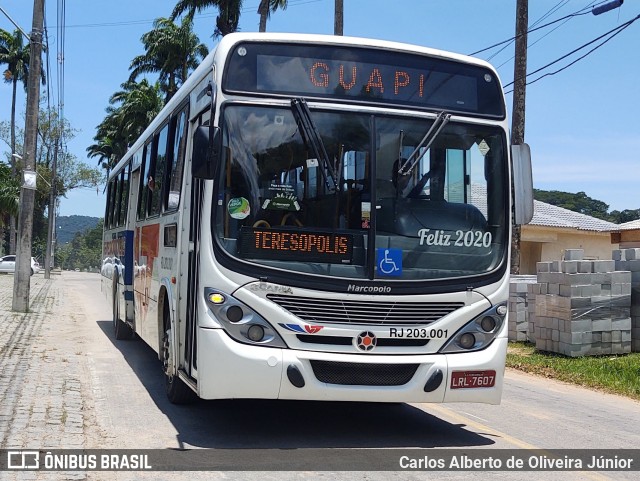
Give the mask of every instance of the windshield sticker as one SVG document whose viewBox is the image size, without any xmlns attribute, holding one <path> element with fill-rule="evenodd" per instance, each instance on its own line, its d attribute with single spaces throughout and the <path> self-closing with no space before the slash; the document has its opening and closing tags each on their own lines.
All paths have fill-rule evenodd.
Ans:
<svg viewBox="0 0 640 481">
<path fill-rule="evenodd" d="M 402 276 L 402 249 L 382 248 L 377 248 L 377 259 L 376 263 L 379 276 Z"/>
<path fill-rule="evenodd" d="M 262 206 L 263 209 L 268 210 L 273 210 L 290 211 L 295 212 L 300 211 L 300 206 L 296 195 L 294 186 L 284 183 L 271 182 L 268 190 L 273 196 L 271 199 L 266 199 Z"/>
<path fill-rule="evenodd" d="M 229 199 L 230 200 L 227 207 L 230 217 L 241 220 L 247 218 L 250 214 L 250 205 L 248 200 L 243 197 Z"/>
<path fill-rule="evenodd" d="M 490 148 L 486 141 L 483 139 L 482 141 L 478 143 L 478 148 L 482 156 L 487 156 L 485 155 L 489 152 Z"/>
<path fill-rule="evenodd" d="M 271 199 L 268 199 L 263 203 L 262 208 L 266 210 L 275 210 L 292 211 L 296 212 L 300 210 L 300 206 L 296 196 L 292 194 L 289 195 L 285 194 L 278 194 Z"/>
<path fill-rule="evenodd" d="M 474 247 L 482 247 L 487 248 L 491 246 L 492 240 L 492 236 L 491 232 L 476 231 L 472 230 L 467 231 L 461 230 L 457 230 L 453 233 L 442 230 L 421 229 L 418 231 L 419 245 L 436 246 Z"/>
</svg>

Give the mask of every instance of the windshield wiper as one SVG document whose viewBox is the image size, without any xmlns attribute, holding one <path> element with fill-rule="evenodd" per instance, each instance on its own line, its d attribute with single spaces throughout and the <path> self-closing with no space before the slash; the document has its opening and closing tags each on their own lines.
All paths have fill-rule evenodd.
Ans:
<svg viewBox="0 0 640 481">
<path fill-rule="evenodd" d="M 320 171 L 326 186 L 329 191 L 335 191 L 339 190 L 339 185 L 337 181 L 337 174 L 332 165 L 319 133 L 311 117 L 310 111 L 306 102 L 303 98 L 295 98 L 291 100 L 292 112 L 297 124 L 305 145 L 312 150 L 320 166 Z"/>
<path fill-rule="evenodd" d="M 418 154 L 422 148 L 428 150 L 436 138 L 449 121 L 452 115 L 443 111 L 438 114 L 431 127 L 425 135 L 418 145 L 405 161 L 399 166 L 398 175 L 408 175 L 413 171 L 419 160 Z M 404 136 L 402 130 L 400 139 L 402 140 Z"/>
</svg>

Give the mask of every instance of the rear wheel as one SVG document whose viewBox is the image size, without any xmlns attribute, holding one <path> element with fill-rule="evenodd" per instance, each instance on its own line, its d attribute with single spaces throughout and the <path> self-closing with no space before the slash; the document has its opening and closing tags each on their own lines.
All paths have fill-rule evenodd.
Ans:
<svg viewBox="0 0 640 481">
<path fill-rule="evenodd" d="M 195 394 L 179 377 L 176 372 L 175 365 L 176 361 L 173 343 L 173 335 L 170 323 L 169 314 L 169 307 L 165 302 L 163 319 L 164 331 L 162 349 L 163 370 L 165 377 L 165 391 L 170 402 L 174 404 L 188 404 L 195 400 Z"/>
<path fill-rule="evenodd" d="M 114 277 L 113 298 L 113 319 L 114 335 L 117 340 L 128 340 L 133 338 L 134 332 L 127 323 L 123 321 L 120 316 L 120 307 L 119 298 L 118 279 Z"/>
</svg>

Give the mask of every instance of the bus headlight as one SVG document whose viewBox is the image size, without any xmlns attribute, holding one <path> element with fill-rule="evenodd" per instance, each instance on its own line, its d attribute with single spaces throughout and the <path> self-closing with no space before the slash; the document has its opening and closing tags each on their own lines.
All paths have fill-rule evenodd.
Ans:
<svg viewBox="0 0 640 481">
<path fill-rule="evenodd" d="M 252 309 L 231 296 L 211 288 L 205 288 L 205 296 L 208 308 L 230 337 L 239 342 L 268 347 L 287 348 L 286 344 L 268 322 Z"/>
<path fill-rule="evenodd" d="M 506 303 L 494 306 L 472 320 L 464 326 L 440 349 L 439 353 L 455 353 L 477 351 L 485 348 L 492 343 L 500 331 L 505 321 L 507 313 Z"/>
</svg>

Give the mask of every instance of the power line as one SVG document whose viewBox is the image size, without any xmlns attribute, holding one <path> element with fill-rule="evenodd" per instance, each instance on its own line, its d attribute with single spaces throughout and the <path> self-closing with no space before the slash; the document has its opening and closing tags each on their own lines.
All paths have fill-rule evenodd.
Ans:
<svg viewBox="0 0 640 481">
<path fill-rule="evenodd" d="M 567 3 L 570 0 L 560 0 L 555 6 L 550 9 L 531 25 L 531 27 L 534 27 L 554 13 Z M 487 58 L 488 61 L 495 57 L 511 45 L 515 39 L 515 36 L 514 39 L 505 44 L 502 48 Z"/>
<path fill-rule="evenodd" d="M 550 72 L 543 75 L 530 82 L 527 82 L 527 85 L 535 83 L 545 77 L 554 75 L 568 68 L 586 57 L 593 52 L 598 49 L 620 33 L 640 18 L 638 14 L 636 17 L 613 29 L 598 37 L 551 62 L 527 74 L 526 77 L 533 75 L 558 62 L 605 37 L 609 36 L 609 37 L 580 57 L 563 67 L 553 72 Z M 513 79 L 515 80 L 503 86 L 505 89 L 520 79 Z M 513 89 L 504 93 L 507 94 L 513 92 Z"/>
<path fill-rule="evenodd" d="M 528 34 L 547 27 L 554 24 L 571 17 L 579 16 L 587 14 L 591 12 L 585 11 L 591 6 L 588 6 L 571 14 L 570 14 L 538 27 L 527 30 L 523 35 Z M 490 46 L 472 53 L 467 55 L 473 56 L 496 47 L 504 44 L 512 42 L 520 36 L 515 36 L 503 41 L 502 41 Z M 593 6 L 596 6 L 605 3 L 610 0 L 604 0 Z"/>
<path fill-rule="evenodd" d="M 568 22 L 574 17 L 564 19 L 566 20 L 551 30 L 535 41 L 527 45 L 527 50 L 528 50 L 543 39 L 548 36 L 552 33 L 557 30 Z M 499 69 L 507 63 L 514 59 L 516 56 L 512 56 L 501 64 L 496 67 L 496 69 Z M 595 2 L 595 0 L 592 0 L 585 8 L 591 7 Z"/>
</svg>

